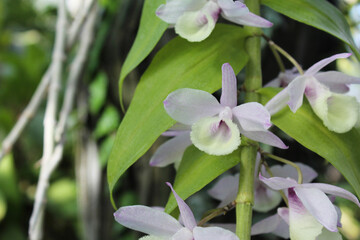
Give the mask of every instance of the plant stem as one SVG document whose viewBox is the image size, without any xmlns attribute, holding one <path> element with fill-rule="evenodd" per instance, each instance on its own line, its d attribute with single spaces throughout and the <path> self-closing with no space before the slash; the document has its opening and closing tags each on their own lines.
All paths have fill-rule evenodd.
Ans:
<svg viewBox="0 0 360 240">
<path fill-rule="evenodd" d="M 240 240 L 250 240 L 251 235 L 252 213 L 252 207 L 254 203 L 254 179 L 256 156 L 258 144 L 242 136 L 242 141 L 250 143 L 242 147 L 240 154 L 240 173 L 238 194 L 236 200 L 236 234 Z M 253 37 L 248 38 L 245 43 L 245 45 L 249 58 L 246 68 L 246 76 L 244 86 L 245 91 L 246 89 L 245 102 L 259 102 L 259 96 L 255 91 L 262 87 L 261 56 L 261 39 L 257 36 L 261 35 L 261 29 L 253 27 L 246 27 L 247 30 L 253 33 Z M 251 12 L 259 15 L 260 11 L 260 0 L 246 0 L 245 3 Z"/>
</svg>

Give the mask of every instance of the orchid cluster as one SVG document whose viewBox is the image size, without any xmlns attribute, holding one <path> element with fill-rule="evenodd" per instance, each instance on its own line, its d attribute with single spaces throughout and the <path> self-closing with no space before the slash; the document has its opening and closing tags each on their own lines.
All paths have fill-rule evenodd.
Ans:
<svg viewBox="0 0 360 240">
<path fill-rule="evenodd" d="M 334 71 L 319 72 L 327 65 L 337 59 L 348 57 L 352 54 L 342 53 L 329 57 L 315 64 L 303 73 L 302 69 L 290 70 L 280 73 L 278 78 L 272 81 L 268 86 L 285 87 L 264 106 L 256 101 L 238 104 L 236 75 L 229 63 L 222 64 L 222 92 L 219 100 L 211 94 L 202 90 L 186 88 L 178 89 L 170 93 L 163 102 L 165 112 L 178 123 L 161 135 L 173 137 L 158 148 L 150 161 L 150 166 L 163 167 L 174 163 L 177 170 L 187 148 L 192 145 L 206 154 L 220 156 L 231 154 L 243 144 L 243 138 L 282 149 L 288 148 L 280 138 L 270 131 L 272 117 L 288 105 L 294 114 L 302 106 L 305 95 L 314 112 L 329 130 L 338 133 L 344 133 L 351 130 L 359 120 L 359 104 L 354 97 L 347 95 L 350 84 L 360 84 L 360 79 Z M 341 188 L 327 184 L 311 183 L 318 175 L 311 167 L 300 163 L 293 163 L 287 160 L 280 160 L 291 165 L 274 165 L 270 167 L 264 161 L 264 154 L 260 147 L 257 152 L 253 189 L 254 194 L 253 209 L 259 212 L 267 212 L 276 208 L 284 200 L 286 207 L 279 207 L 276 214 L 262 220 L 253 225 L 251 231 L 252 235 L 271 233 L 286 239 L 299 240 L 337 240 L 342 238 L 339 232 L 341 212 L 334 204 L 335 195 L 351 201 L 360 207 L 360 203 L 355 195 Z M 158 17 L 175 27 L 176 33 L 189 41 L 202 41 L 210 35 L 220 14 L 226 19 L 238 24 L 259 27 L 269 27 L 273 24 L 250 12 L 243 2 L 230 0 L 168 0 L 155 11 Z M 115 219 L 124 226 L 147 234 L 142 240 L 186 240 L 239 239 L 233 232 L 216 226 L 206 227 L 198 226 L 189 206 L 177 195 L 171 184 L 167 183 L 176 199 L 180 212 L 179 221 L 162 210 L 143 206 L 135 206 L 121 207 L 115 214 Z M 240 174 L 222 176 L 207 193 L 219 202 L 218 209 L 226 208 L 237 200 Z"/>
</svg>

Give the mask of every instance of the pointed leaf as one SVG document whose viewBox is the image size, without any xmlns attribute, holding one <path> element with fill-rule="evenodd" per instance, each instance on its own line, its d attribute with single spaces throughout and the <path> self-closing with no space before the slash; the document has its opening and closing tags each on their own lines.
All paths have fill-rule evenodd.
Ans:
<svg viewBox="0 0 360 240">
<path fill-rule="evenodd" d="M 360 54 L 355 44 L 350 32 L 350 28 L 343 14 L 334 6 L 326 0 L 262 0 L 263 4 L 293 19 L 306 24 L 327 32 L 343 41 L 347 43 L 360 61 Z"/>
<path fill-rule="evenodd" d="M 145 0 L 140 21 L 140 25 L 134 42 L 126 58 L 121 70 L 119 82 L 119 96 L 121 105 L 123 108 L 122 90 L 123 84 L 125 77 L 143 61 L 154 48 L 169 25 L 163 21 L 155 14 L 156 10 L 161 4 L 165 3 L 165 0 Z"/>
<path fill-rule="evenodd" d="M 199 150 L 195 147 L 191 145 L 185 152 L 177 173 L 174 184 L 174 189 L 182 199 L 185 199 L 192 195 L 201 189 L 217 177 L 227 170 L 239 163 L 240 154 L 239 149 L 228 155 L 224 156 L 219 156 L 209 155 Z M 164 211 L 168 212 L 166 213 L 171 213 L 177 206 L 174 196 L 170 195 L 170 197 Z"/>
<path fill-rule="evenodd" d="M 360 163 L 359 159 L 360 153 L 360 134 L 355 128 L 346 133 L 340 134 L 330 131 L 325 127 L 320 119 L 316 116 L 307 100 L 304 103 L 295 114 L 291 112 L 289 108 L 285 107 L 282 111 L 272 116 L 272 122 L 283 131 L 307 148 L 318 154 L 327 160 L 342 173 L 349 183 L 351 184 L 358 196 L 360 196 Z M 276 94 L 281 89 L 268 88 L 264 88 L 258 91 L 261 95 L 262 103 L 264 104 Z"/>
<path fill-rule="evenodd" d="M 223 63 L 227 62 L 231 64 L 237 74 L 246 63 L 248 58 L 244 49 L 244 38 L 249 35 L 243 28 L 231 25 L 217 24 L 216 28 L 209 38 L 199 43 L 191 43 L 178 37 L 169 42 L 156 56 L 143 76 L 138 85 L 133 99 L 127 112 L 118 130 L 113 148 L 109 159 L 107 171 L 109 184 L 111 193 L 119 177 L 140 157 L 146 152 L 157 138 L 166 130 L 173 125 L 175 121 L 168 116 L 164 109 L 163 102 L 169 93 L 180 88 L 193 88 L 213 92 L 221 88 L 221 67 Z"/>
</svg>

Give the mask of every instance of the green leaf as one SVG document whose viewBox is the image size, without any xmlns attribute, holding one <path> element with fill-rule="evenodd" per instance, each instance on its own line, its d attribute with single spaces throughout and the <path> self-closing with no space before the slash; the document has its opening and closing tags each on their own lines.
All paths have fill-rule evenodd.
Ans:
<svg viewBox="0 0 360 240">
<path fill-rule="evenodd" d="M 350 29 L 349 25 L 346 20 L 342 13 L 334 6 L 326 0 L 262 0 L 263 4 L 293 19 L 306 24 L 327 32 L 343 41 L 347 43 L 360 61 L 360 54 L 357 48 L 351 35 Z"/>
<path fill-rule="evenodd" d="M 303 105 L 294 115 L 288 107 L 273 116 L 272 117 L 272 122 L 283 131 L 307 148 L 318 154 L 327 160 L 341 172 L 354 189 L 357 195 L 360 196 L 360 163 L 359 159 L 360 153 L 360 133 L 355 129 L 343 134 L 338 134 L 327 129 L 322 122 L 314 113 L 311 107 L 307 101 L 304 101 Z M 263 105 L 274 96 L 280 90 L 272 88 L 264 88 L 258 91 L 260 93 L 262 100 Z"/>
<path fill-rule="evenodd" d="M 185 200 L 187 198 L 195 193 L 200 190 L 209 183 L 224 172 L 238 164 L 240 159 L 240 153 L 239 149 L 228 155 L 222 156 L 207 155 L 207 154 L 199 150 L 195 147 L 191 145 L 185 152 L 182 160 L 178 170 L 176 176 L 174 184 L 174 188 L 178 195 Z M 174 197 L 172 193 L 165 208 L 166 213 L 170 213 L 178 206 Z"/>
<path fill-rule="evenodd" d="M 191 43 L 178 37 L 169 42 L 156 56 L 138 84 L 134 97 L 126 114 L 118 130 L 113 148 L 109 159 L 107 171 L 109 184 L 111 193 L 119 177 L 140 157 L 146 152 L 157 138 L 165 131 L 176 122 L 168 116 L 163 107 L 163 101 L 170 92 L 180 88 L 189 88 L 200 89 L 211 93 L 221 88 L 221 67 L 223 63 L 227 62 L 231 64 L 237 74 L 246 64 L 248 58 L 244 48 L 244 38 L 249 35 L 243 28 L 231 25 L 218 24 L 216 28 L 209 38 L 202 42 L 198 43 Z"/>
<path fill-rule="evenodd" d="M 125 78 L 130 72 L 138 66 L 153 49 L 160 39 L 164 32 L 167 28 L 168 24 L 164 22 L 156 16 L 155 12 L 158 7 L 166 1 L 163 0 L 146 0 L 144 4 L 140 21 L 140 25 L 135 40 L 125 61 L 122 67 L 120 75 L 119 84 L 119 92 L 120 104 L 124 110 L 123 104 L 122 89 Z"/>
<path fill-rule="evenodd" d="M 114 106 L 107 106 L 97 123 L 94 133 L 95 137 L 98 138 L 102 137 L 116 130 L 117 126 L 118 126 L 120 121 L 120 117 L 117 110 Z"/>
</svg>

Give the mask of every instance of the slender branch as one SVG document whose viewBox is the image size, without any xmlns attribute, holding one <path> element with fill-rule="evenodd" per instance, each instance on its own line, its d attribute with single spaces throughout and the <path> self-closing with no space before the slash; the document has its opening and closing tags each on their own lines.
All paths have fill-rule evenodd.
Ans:
<svg viewBox="0 0 360 240">
<path fill-rule="evenodd" d="M 57 21 L 55 45 L 52 57 L 52 66 L 50 87 L 44 120 L 44 138 L 42 162 L 42 166 L 40 172 L 39 182 L 36 193 L 33 213 L 30 219 L 29 232 L 29 236 L 30 240 L 37 240 L 42 239 L 42 229 L 41 224 L 43 222 L 38 220 L 43 218 L 44 208 L 44 196 L 46 191 L 41 191 L 48 188 L 48 172 L 45 170 L 51 160 L 51 156 L 54 149 L 54 131 L 58 100 L 58 96 L 62 75 L 63 60 L 65 47 L 66 27 L 66 11 L 65 0 L 59 0 L 58 5 L 58 17 Z"/>
<path fill-rule="evenodd" d="M 84 26 L 83 33 L 81 36 L 80 45 L 78 52 L 70 68 L 71 73 L 69 75 L 64 101 L 60 116 L 60 120 L 56 128 L 57 129 L 56 133 L 58 134 L 54 140 L 54 128 L 49 131 L 49 129 L 45 127 L 44 133 L 49 139 L 52 135 L 51 144 L 45 143 L 46 139 L 44 136 L 44 158 L 43 156 L 38 185 L 36 192 L 34 207 L 30 222 L 30 239 L 42 239 L 41 233 L 42 227 L 36 226 L 40 224 L 43 217 L 45 206 L 45 198 L 49 182 L 49 178 L 60 162 L 62 158 L 64 147 L 64 133 L 66 122 L 71 111 L 76 90 L 77 83 L 83 70 L 93 38 L 98 7 L 95 4 Z M 54 92 L 50 91 L 49 96 L 48 105 L 51 104 L 49 108 L 47 108 L 53 115 L 45 114 L 45 118 L 49 115 L 51 120 L 45 123 L 50 124 L 47 127 L 54 123 L 55 116 L 53 99 Z M 54 91 L 58 89 L 50 88 Z M 56 143 L 55 148 L 52 144 Z M 35 233 L 32 232 L 33 228 Z M 45 153 L 50 155 L 45 155 Z"/>
<path fill-rule="evenodd" d="M 209 221 L 214 218 L 220 215 L 224 215 L 231 210 L 236 207 L 236 201 L 234 201 L 230 203 L 229 204 L 222 208 L 218 208 L 216 209 L 206 216 L 199 221 L 198 226 L 202 226 Z"/>
<path fill-rule="evenodd" d="M 275 58 L 275 59 L 277 62 L 281 72 L 285 72 L 285 70 L 286 70 L 283 62 L 278 52 L 274 46 L 273 44 L 269 44 L 271 50 Z"/>
<path fill-rule="evenodd" d="M 267 36 L 266 35 L 262 33 L 261 36 L 267 41 L 271 48 L 274 48 L 290 61 L 297 69 L 300 74 L 303 75 L 304 73 L 304 72 L 300 64 L 288 53 L 274 42 Z"/>
<path fill-rule="evenodd" d="M 0 152 L 0 162 L 11 150 L 13 146 L 18 139 L 29 122 L 35 114 L 43 98 L 45 97 L 47 89 L 48 89 L 52 73 L 52 62 L 44 74 L 38 86 L 29 103 L 20 116 L 8 135 L 4 138 Z M 78 15 L 72 23 L 69 31 L 67 35 L 66 48 L 68 52 L 71 49 L 79 37 L 79 33 L 83 26 L 84 21 L 88 15 L 90 8 L 86 8 L 86 14 Z M 92 3 L 87 6 L 91 7 L 97 0 L 92 0 Z M 65 54 L 64 59 L 65 61 L 66 56 Z"/>
<path fill-rule="evenodd" d="M 288 160 L 274 155 L 266 152 L 262 152 L 261 154 L 264 154 L 262 155 L 267 156 L 277 161 L 290 165 L 296 169 L 298 174 L 298 183 L 301 184 L 302 184 L 303 180 L 303 176 L 300 167 L 296 164 Z"/>
</svg>

